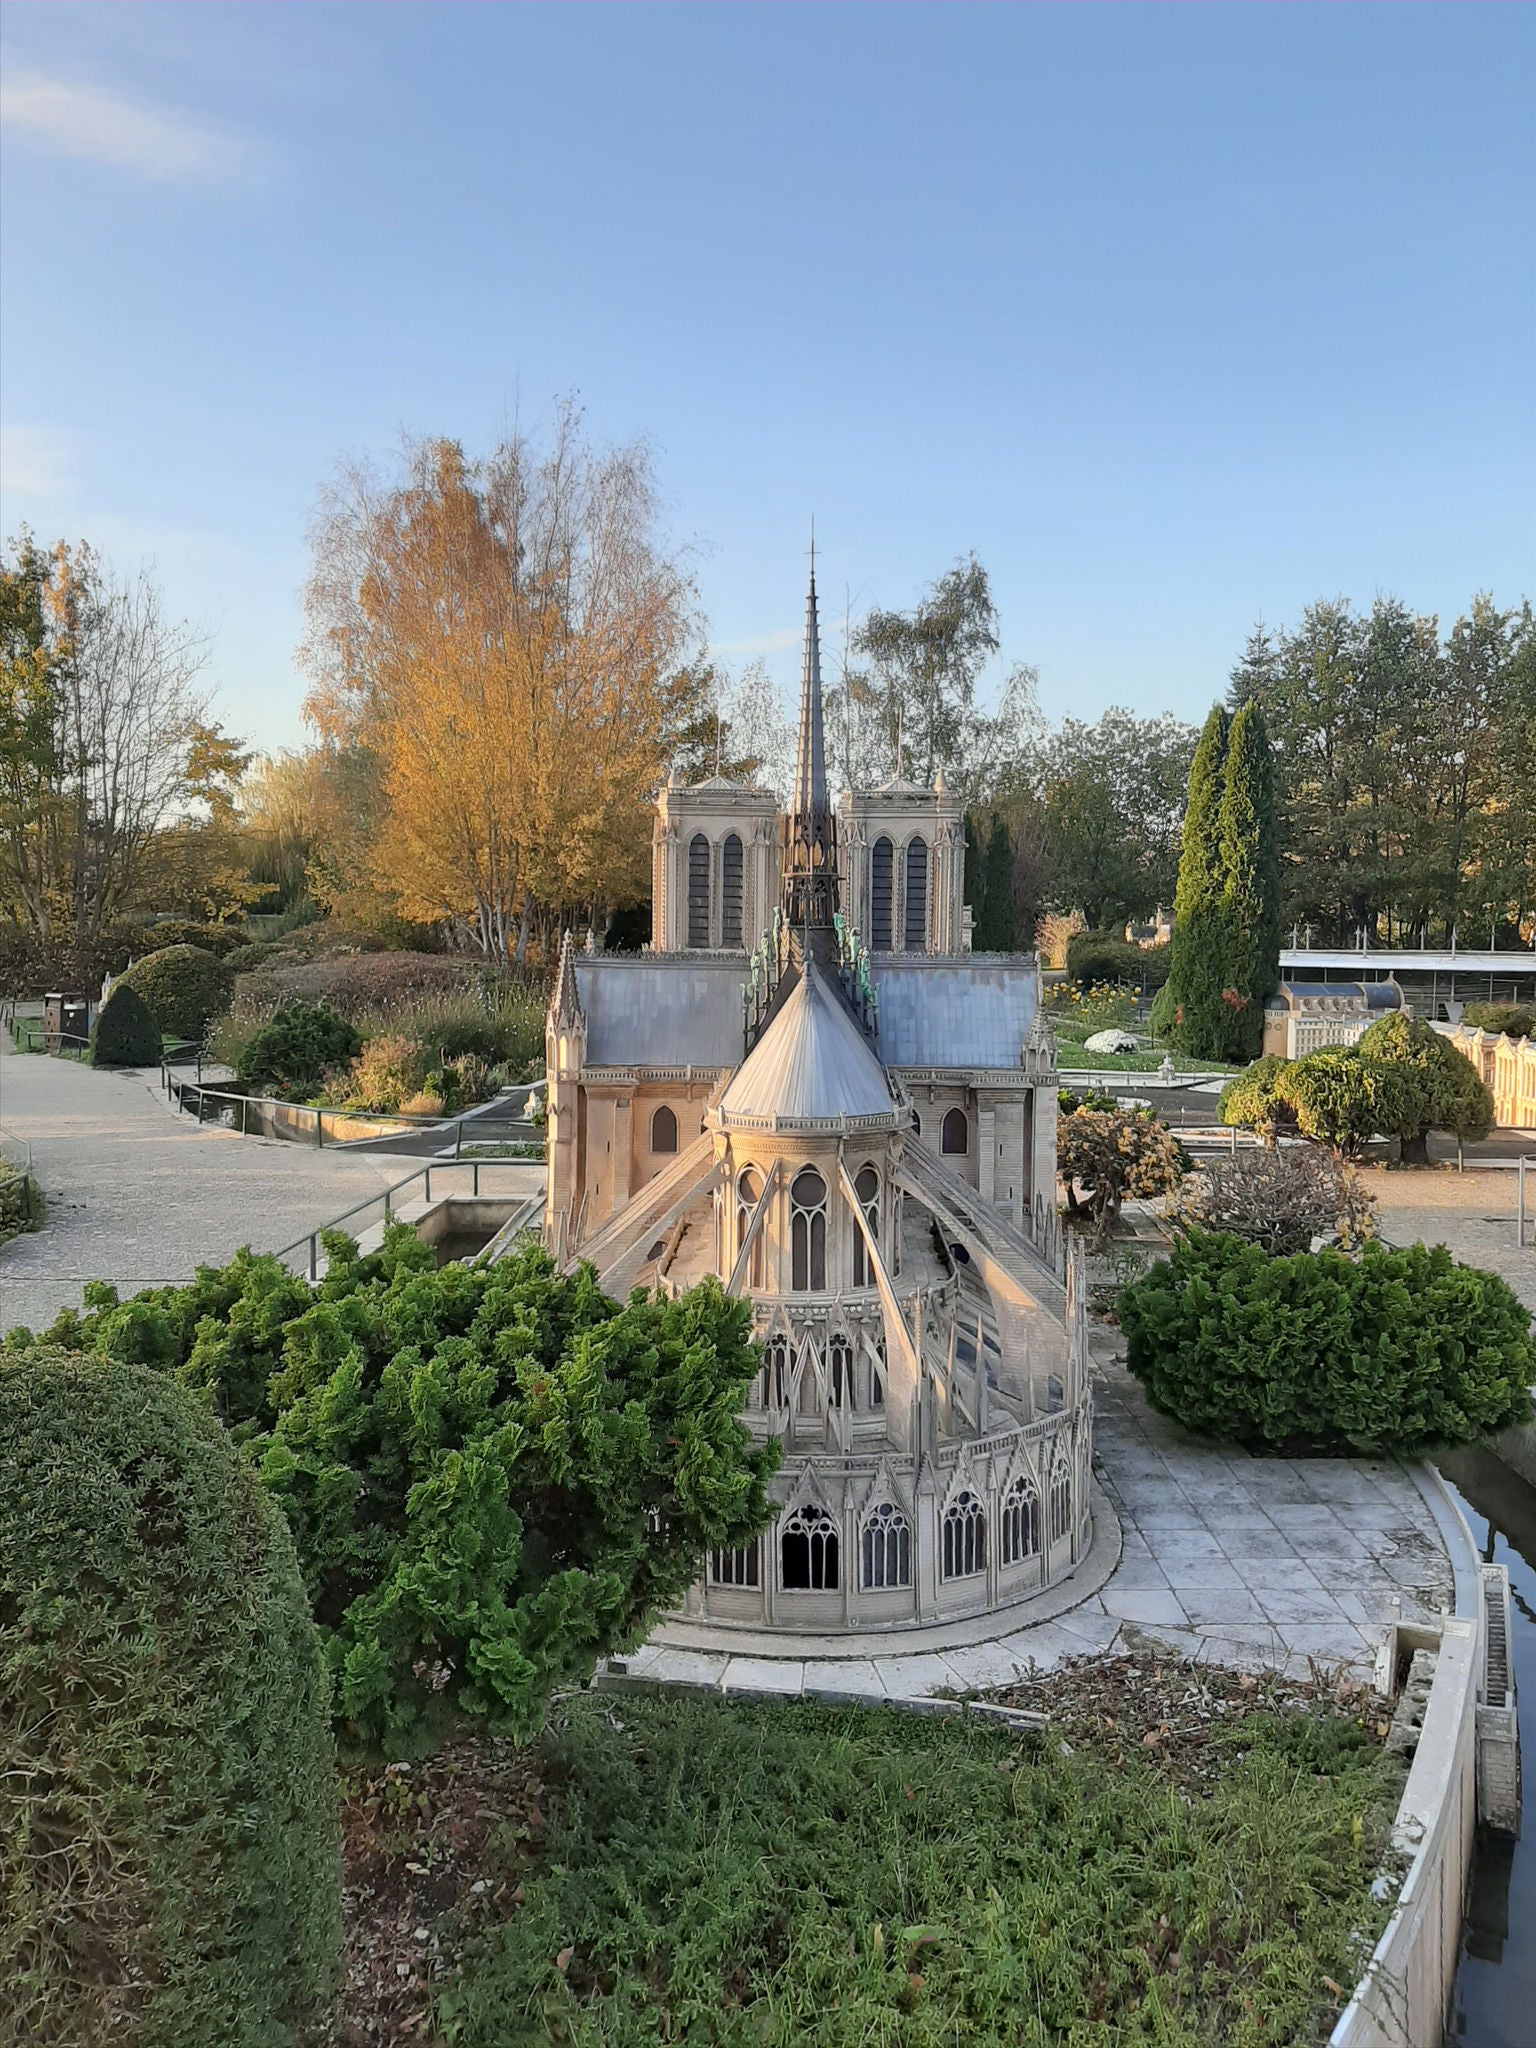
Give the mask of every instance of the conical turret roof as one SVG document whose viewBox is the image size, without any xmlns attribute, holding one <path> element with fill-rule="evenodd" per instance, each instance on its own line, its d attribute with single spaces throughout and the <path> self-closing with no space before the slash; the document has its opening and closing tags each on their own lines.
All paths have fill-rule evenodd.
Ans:
<svg viewBox="0 0 1536 2048">
<path fill-rule="evenodd" d="M 798 982 L 757 1044 L 729 1082 L 718 1106 L 722 1121 L 766 1128 L 836 1126 L 848 1121 L 894 1123 L 898 1112 L 882 1065 L 838 992 L 830 987 L 813 961 L 808 960 Z"/>
</svg>

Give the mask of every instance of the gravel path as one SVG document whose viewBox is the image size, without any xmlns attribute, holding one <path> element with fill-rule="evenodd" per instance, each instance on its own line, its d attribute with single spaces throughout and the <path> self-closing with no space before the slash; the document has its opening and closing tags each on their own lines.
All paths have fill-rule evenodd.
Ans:
<svg viewBox="0 0 1536 2048">
<path fill-rule="evenodd" d="M 278 1249 L 412 1171 L 416 1162 L 374 1152 L 363 1156 L 241 1137 L 173 1115 L 158 1090 L 158 1072 L 100 1072 L 73 1061 L 13 1052 L 8 1034 L 0 1033 L 0 1128 L 28 1142 L 47 1206 L 44 1227 L 0 1245 L 0 1328 L 44 1326 L 62 1307 L 78 1305 L 86 1279 L 107 1278 L 125 1294 L 164 1281 L 191 1278 L 197 1263 L 222 1262 L 247 1242 L 259 1249 Z"/>
</svg>

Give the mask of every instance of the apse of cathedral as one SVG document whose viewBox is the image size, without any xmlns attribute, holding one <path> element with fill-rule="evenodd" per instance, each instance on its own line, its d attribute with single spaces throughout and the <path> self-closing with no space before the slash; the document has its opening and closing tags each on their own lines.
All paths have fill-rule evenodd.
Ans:
<svg viewBox="0 0 1536 2048">
<path fill-rule="evenodd" d="M 809 590 L 794 786 L 787 810 L 771 791 L 717 776 L 660 792 L 654 825 L 653 942 L 641 955 L 580 951 L 567 935 L 547 1022 L 549 1127 L 545 1241 L 563 1265 L 587 1259 L 617 1297 L 637 1284 L 680 1292 L 710 1273 L 751 1303 L 764 1360 L 744 1415 L 749 1430 L 781 1439 L 777 1524 L 746 1549 L 714 1552 L 679 1621 L 694 1641 L 755 1627 L 788 1637 L 914 1629 L 1025 1603 L 1078 1566 L 1089 1544 L 1091 1409 L 1080 1271 L 1062 1250 L 1054 1204 L 1057 1075 L 1034 956 L 974 954 L 964 904 L 962 807 L 942 782 L 828 794 L 814 567 Z"/>
</svg>

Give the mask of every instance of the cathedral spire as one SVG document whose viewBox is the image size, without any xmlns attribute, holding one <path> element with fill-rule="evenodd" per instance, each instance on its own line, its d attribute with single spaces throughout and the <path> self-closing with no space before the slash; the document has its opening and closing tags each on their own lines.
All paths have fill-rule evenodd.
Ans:
<svg viewBox="0 0 1536 2048">
<path fill-rule="evenodd" d="M 814 525 L 812 529 L 810 578 L 807 603 L 796 771 L 792 809 L 797 813 L 826 813 L 829 807 L 826 779 L 818 611 L 814 569 Z"/>
<path fill-rule="evenodd" d="M 825 754 L 818 612 L 814 570 L 814 532 L 813 528 L 795 778 L 790 810 L 784 822 L 782 869 L 784 914 L 789 925 L 802 931 L 820 930 L 830 934 L 837 905 L 835 830 L 828 793 Z"/>
</svg>

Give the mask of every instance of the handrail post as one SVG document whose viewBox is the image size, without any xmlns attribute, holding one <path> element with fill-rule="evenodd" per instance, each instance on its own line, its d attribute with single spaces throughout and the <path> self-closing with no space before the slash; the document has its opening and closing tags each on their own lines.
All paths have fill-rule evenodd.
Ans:
<svg viewBox="0 0 1536 2048">
<path fill-rule="evenodd" d="M 316 1119 L 316 1149 L 323 1148 L 323 1113 L 318 1109 L 314 1112 Z"/>
<path fill-rule="evenodd" d="M 312 1232 L 309 1237 L 309 1279 L 311 1283 L 315 1282 L 318 1276 L 317 1265 L 317 1233 Z"/>
<path fill-rule="evenodd" d="M 472 1196 L 479 1197 L 480 1162 L 477 1158 L 472 1164 Z"/>
<path fill-rule="evenodd" d="M 430 1179 L 431 1169 L 429 1165 L 424 1172 L 424 1200 L 430 1204 L 431 1199 L 431 1194 Z"/>
<path fill-rule="evenodd" d="M 455 1148 L 455 1161 L 461 1159 L 462 1149 L 463 1120 L 461 1116 L 456 1125 Z"/>
<path fill-rule="evenodd" d="M 387 1226 L 391 1220 L 391 1190 L 386 1188 L 383 1195 L 383 1201 L 384 1221 Z"/>
</svg>

